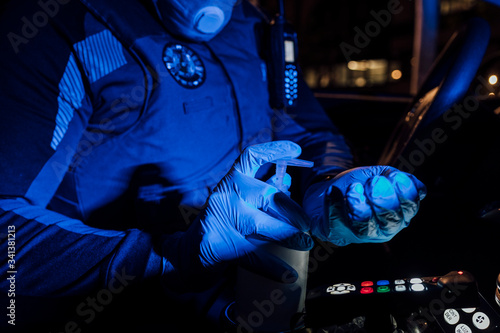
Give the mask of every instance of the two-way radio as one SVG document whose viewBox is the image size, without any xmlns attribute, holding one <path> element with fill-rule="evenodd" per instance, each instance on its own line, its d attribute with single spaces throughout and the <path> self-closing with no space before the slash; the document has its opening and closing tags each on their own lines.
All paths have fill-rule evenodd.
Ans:
<svg viewBox="0 0 500 333">
<path fill-rule="evenodd" d="M 270 60 L 269 64 L 270 90 L 270 103 L 273 108 L 281 109 L 286 108 L 292 108 L 297 105 L 298 89 L 298 67 L 297 63 L 298 57 L 298 51 L 297 34 L 285 20 L 284 0 L 279 0 L 279 12 L 271 23 L 269 37 L 269 50 Z"/>
</svg>

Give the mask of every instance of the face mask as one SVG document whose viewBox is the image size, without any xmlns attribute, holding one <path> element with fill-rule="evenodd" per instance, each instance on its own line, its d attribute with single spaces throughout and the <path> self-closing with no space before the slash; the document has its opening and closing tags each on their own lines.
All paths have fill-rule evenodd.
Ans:
<svg viewBox="0 0 500 333">
<path fill-rule="evenodd" d="M 159 16 L 169 31 L 174 35 L 194 41 L 207 41 L 213 38 L 228 22 L 231 16 L 233 8 L 237 0 L 153 0 Z"/>
</svg>

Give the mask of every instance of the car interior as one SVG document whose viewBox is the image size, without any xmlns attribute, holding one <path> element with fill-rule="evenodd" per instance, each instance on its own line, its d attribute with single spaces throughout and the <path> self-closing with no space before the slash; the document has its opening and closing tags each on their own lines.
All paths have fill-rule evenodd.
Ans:
<svg viewBox="0 0 500 333">
<path fill-rule="evenodd" d="M 475 307 L 490 315 L 487 327 L 482 316 L 461 312 L 460 320 L 448 322 L 450 305 L 442 299 L 420 302 L 405 296 L 395 297 L 390 301 L 394 308 L 379 300 L 350 296 L 337 300 L 325 292 L 322 302 L 306 301 L 306 312 L 313 326 L 330 327 L 325 332 L 394 332 L 500 332 L 500 303 L 494 299 L 500 267 L 498 259 L 500 219 L 500 106 L 498 77 L 500 73 L 500 1 L 337 1 L 317 0 L 312 2 L 286 1 L 285 16 L 297 30 L 299 46 L 299 62 L 307 82 L 352 149 L 356 166 L 371 165 L 390 165 L 413 174 L 425 183 L 428 192 L 412 222 L 389 242 L 378 244 L 354 244 L 334 249 L 320 265 L 309 267 L 308 290 L 322 290 L 327 286 L 354 281 L 379 281 L 443 276 L 451 272 L 467 272 L 474 281 L 481 301 Z M 260 5 L 272 12 L 276 10 L 275 1 L 262 1 Z M 364 321 L 365 326 L 353 324 L 359 314 Z M 432 316 L 425 316 L 425 309 L 430 310 Z"/>
</svg>

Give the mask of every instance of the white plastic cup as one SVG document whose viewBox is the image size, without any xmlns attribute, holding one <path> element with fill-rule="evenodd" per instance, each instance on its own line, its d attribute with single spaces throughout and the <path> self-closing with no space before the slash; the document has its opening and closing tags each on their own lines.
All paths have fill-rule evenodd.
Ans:
<svg viewBox="0 0 500 333">
<path fill-rule="evenodd" d="M 238 268 L 236 288 L 236 297 L 234 307 L 234 316 L 233 320 L 236 326 L 236 332 L 274 333 L 281 332 L 289 332 L 291 328 L 291 321 L 305 311 L 305 304 L 309 251 L 300 251 L 286 248 L 282 246 L 262 241 L 251 241 L 286 262 L 298 272 L 298 279 L 292 283 L 286 283 L 292 281 L 291 274 L 286 274 L 282 277 L 283 283 L 277 282 L 242 268 Z M 298 322 L 294 329 L 299 328 L 304 325 Z"/>
</svg>

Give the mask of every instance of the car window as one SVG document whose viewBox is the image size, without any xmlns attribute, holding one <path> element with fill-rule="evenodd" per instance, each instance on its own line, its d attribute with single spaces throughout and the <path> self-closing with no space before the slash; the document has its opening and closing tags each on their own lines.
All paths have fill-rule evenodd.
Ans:
<svg viewBox="0 0 500 333">
<path fill-rule="evenodd" d="M 427 6 L 435 6 L 436 18 L 427 15 L 424 19 L 423 27 L 428 30 L 422 40 L 421 64 L 420 75 L 422 75 L 455 31 L 469 18 L 475 16 L 483 17 L 490 23 L 492 32 L 490 49 L 487 53 L 494 53 L 498 48 L 500 37 L 496 32 L 500 30 L 500 7 L 486 1 L 468 0 L 456 0 L 438 1 L 433 4 L 429 2 L 390 0 L 386 1 L 374 0 L 319 0 L 297 1 L 285 0 L 285 16 L 293 25 L 297 31 L 299 43 L 299 60 L 307 83 L 314 89 L 345 90 L 363 93 L 379 92 L 401 94 L 411 94 L 414 90 L 416 76 L 415 67 L 418 62 L 415 51 L 416 39 L 415 28 L 419 11 L 418 3 L 423 3 Z M 278 1 L 261 0 L 260 5 L 269 12 L 276 12 Z"/>
</svg>

